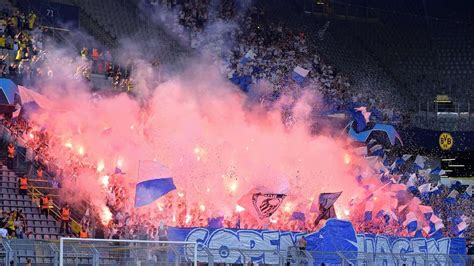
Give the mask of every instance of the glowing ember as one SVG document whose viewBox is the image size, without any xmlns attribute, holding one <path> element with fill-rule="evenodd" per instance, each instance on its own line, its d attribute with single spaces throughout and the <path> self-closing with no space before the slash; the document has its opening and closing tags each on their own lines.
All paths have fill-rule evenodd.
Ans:
<svg viewBox="0 0 474 266">
<path fill-rule="evenodd" d="M 189 224 L 190 220 L 191 222 L 192 216 L 188 214 L 185 216 L 185 223 L 188 224 Z"/>
<path fill-rule="evenodd" d="M 288 213 L 291 212 L 291 211 L 293 207 L 291 202 L 287 202 L 284 207 L 283 210 Z"/>
<path fill-rule="evenodd" d="M 201 211 L 205 211 L 206 209 L 205 205 L 201 204 L 199 207 Z"/>
<path fill-rule="evenodd" d="M 163 207 L 162 203 L 158 202 L 157 205 L 159 211 L 162 212 L 163 211 Z"/>
<path fill-rule="evenodd" d="M 102 206 L 100 214 L 100 218 L 103 225 L 107 225 L 110 221 L 112 218 L 112 214 L 107 206 Z"/>
<path fill-rule="evenodd" d="M 105 162 L 102 160 L 98 162 L 97 168 L 97 172 L 102 172 L 105 168 Z"/>
<path fill-rule="evenodd" d="M 344 163 L 346 164 L 350 164 L 351 160 L 351 156 L 347 153 L 345 153 L 344 156 Z"/>
<path fill-rule="evenodd" d="M 120 157 L 117 161 L 117 167 L 121 168 L 123 165 L 123 159 L 121 158 Z"/>
<path fill-rule="evenodd" d="M 235 212 L 239 213 L 246 210 L 245 209 L 245 208 L 239 205 L 236 205 L 235 210 Z"/>
<path fill-rule="evenodd" d="M 108 187 L 109 183 L 109 176 L 107 175 L 103 176 L 100 178 L 100 180 L 101 184 L 105 187 Z"/>
<path fill-rule="evenodd" d="M 67 148 L 72 149 L 73 145 L 71 142 L 68 142 L 64 144 Z"/>
<path fill-rule="evenodd" d="M 238 182 L 236 181 L 234 181 L 230 183 L 229 186 L 229 190 L 230 192 L 234 192 L 236 191 L 238 187 Z"/>
<path fill-rule="evenodd" d="M 85 152 L 83 147 L 81 145 L 78 149 L 78 153 L 81 155 L 84 155 Z"/>
</svg>

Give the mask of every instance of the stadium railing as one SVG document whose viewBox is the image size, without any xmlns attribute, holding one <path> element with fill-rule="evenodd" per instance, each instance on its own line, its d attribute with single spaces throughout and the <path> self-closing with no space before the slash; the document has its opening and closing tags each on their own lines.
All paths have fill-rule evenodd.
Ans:
<svg viewBox="0 0 474 266">
<path fill-rule="evenodd" d="M 6 262 L 12 260 L 16 263 L 26 263 L 26 258 L 30 258 L 35 265 L 100 265 L 104 264 L 115 265 L 171 265 L 190 265 L 198 263 L 206 263 L 211 266 L 217 263 L 223 263 L 231 253 L 240 257 L 238 264 L 244 265 L 253 262 L 261 262 L 262 254 L 264 254 L 266 265 L 304 265 L 317 264 L 358 265 L 375 266 L 387 263 L 395 265 L 423 265 L 441 265 L 452 266 L 465 265 L 470 266 L 474 265 L 474 255 L 420 254 L 368 253 L 362 252 L 326 252 L 300 251 L 295 247 L 291 247 L 287 250 L 256 250 L 241 248 L 234 249 L 216 248 L 210 248 L 191 242 L 161 241 L 94 239 L 63 238 L 62 241 L 43 241 L 22 239 L 2 240 L 3 250 L 0 250 L 0 260 Z"/>
<path fill-rule="evenodd" d="M 128 265 L 153 265 L 157 264 L 162 265 L 192 265 L 197 266 L 198 258 L 198 252 L 197 243 L 193 242 L 179 241 L 163 241 L 141 240 L 109 239 L 61 238 L 59 242 L 59 266 L 79 263 L 93 265 L 111 264 Z"/>
</svg>

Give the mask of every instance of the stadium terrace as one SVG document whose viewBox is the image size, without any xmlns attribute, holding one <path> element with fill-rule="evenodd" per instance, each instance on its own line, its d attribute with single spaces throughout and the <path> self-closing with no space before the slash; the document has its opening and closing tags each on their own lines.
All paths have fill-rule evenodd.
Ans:
<svg viewBox="0 0 474 266">
<path fill-rule="evenodd" d="M 372 3 L 366 1 L 154 0 L 48 0 L 28 1 L 0 0 L 0 165 L 1 169 L 0 262 L 6 265 L 192 265 L 217 263 L 287 265 L 472 265 L 474 261 L 473 199 L 474 173 L 474 124 L 472 74 L 474 70 L 472 4 L 467 1 L 447 4 L 445 0 L 421 1 L 410 3 Z"/>
</svg>

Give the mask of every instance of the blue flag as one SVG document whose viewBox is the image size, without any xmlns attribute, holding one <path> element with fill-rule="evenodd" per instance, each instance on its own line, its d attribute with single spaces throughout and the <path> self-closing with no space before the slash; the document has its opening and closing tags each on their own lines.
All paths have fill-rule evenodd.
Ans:
<svg viewBox="0 0 474 266">
<path fill-rule="evenodd" d="M 319 214 L 314 222 L 315 225 L 319 224 L 320 220 L 324 219 L 326 220 L 332 218 L 337 218 L 334 206 L 334 204 L 342 193 L 342 190 L 341 192 L 331 193 L 321 193 L 319 196 L 319 210 L 315 209 L 317 208 L 315 202 L 313 202 L 313 204 L 311 208 L 311 212 L 319 212 Z"/>
<path fill-rule="evenodd" d="M 173 179 L 170 177 L 168 178 L 152 179 L 138 183 L 136 186 L 135 207 L 141 207 L 149 204 L 171 191 L 177 189 L 173 182 Z"/>
<path fill-rule="evenodd" d="M 305 214 L 302 212 L 293 212 L 292 217 L 291 215 L 291 220 L 296 220 L 303 221 L 304 223 L 305 219 Z"/>
<path fill-rule="evenodd" d="M 356 128 L 356 132 L 358 132 L 358 133 L 362 131 L 366 128 L 368 120 L 367 122 L 367 120 L 364 112 L 360 110 L 352 109 L 349 110 L 355 122 Z"/>
<path fill-rule="evenodd" d="M 295 67 L 291 74 L 291 78 L 297 83 L 301 85 L 302 85 L 306 78 L 309 72 L 309 70 L 307 70 L 299 66 Z"/>
<path fill-rule="evenodd" d="M 153 161 L 139 161 L 138 177 L 138 181 L 136 187 L 135 203 L 135 207 L 141 207 L 149 204 L 153 202 L 166 194 L 171 191 L 176 189 L 176 187 L 171 176 L 171 174 L 167 168 L 157 162 Z"/>
<path fill-rule="evenodd" d="M 115 167 L 114 174 L 125 174 L 119 167 Z"/>
<path fill-rule="evenodd" d="M 209 218 L 208 221 L 208 228 L 221 228 L 223 227 L 223 223 L 224 217 L 220 216 L 222 217 Z"/>
</svg>

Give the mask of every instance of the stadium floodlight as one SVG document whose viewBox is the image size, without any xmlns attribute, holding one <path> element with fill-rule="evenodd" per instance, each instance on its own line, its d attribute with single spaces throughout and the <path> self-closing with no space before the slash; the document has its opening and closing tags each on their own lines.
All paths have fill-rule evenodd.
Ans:
<svg viewBox="0 0 474 266">
<path fill-rule="evenodd" d="M 61 237 L 59 243 L 59 266 L 83 264 L 92 265 L 114 264 L 112 265 L 152 265 L 156 264 L 165 265 L 192 265 L 197 266 L 198 256 L 197 242 L 175 241 L 130 240 L 118 239 L 103 239 L 81 238 L 67 238 Z"/>
</svg>

